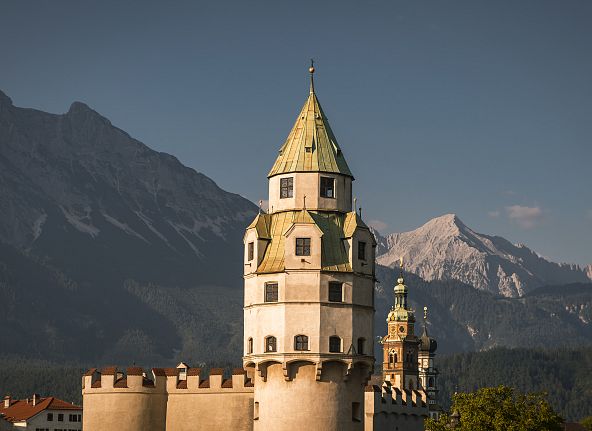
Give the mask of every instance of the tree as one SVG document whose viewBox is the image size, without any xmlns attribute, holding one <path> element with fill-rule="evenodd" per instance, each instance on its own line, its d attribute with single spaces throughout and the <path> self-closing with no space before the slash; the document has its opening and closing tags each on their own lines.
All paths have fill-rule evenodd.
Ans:
<svg viewBox="0 0 592 431">
<path fill-rule="evenodd" d="M 551 407 L 546 400 L 546 395 L 541 393 L 532 393 L 524 394 L 518 393 L 512 388 L 503 386 L 492 388 L 482 388 L 472 393 L 458 393 L 454 395 L 451 411 L 457 411 L 460 415 L 460 425 L 453 429 L 457 431 L 561 431 L 563 420 Z M 426 431 L 450 431 L 450 416 L 442 415 L 438 421 L 427 419 L 425 427 Z"/>
<path fill-rule="evenodd" d="M 583 425 L 588 431 L 592 431 L 592 416 L 588 416 L 580 421 L 581 425 Z"/>
</svg>

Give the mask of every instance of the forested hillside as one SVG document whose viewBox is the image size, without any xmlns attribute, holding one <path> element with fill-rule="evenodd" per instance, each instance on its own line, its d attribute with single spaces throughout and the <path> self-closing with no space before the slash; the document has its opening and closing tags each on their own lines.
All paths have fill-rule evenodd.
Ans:
<svg viewBox="0 0 592 431">
<path fill-rule="evenodd" d="M 440 387 L 439 400 L 445 408 L 449 408 L 451 396 L 455 391 L 473 391 L 481 387 L 504 385 L 513 387 L 522 392 L 548 392 L 549 403 L 567 420 L 576 421 L 592 414 L 592 348 L 587 348 L 572 350 L 541 350 L 500 348 L 485 352 L 477 352 L 438 357 L 436 365 L 440 372 Z"/>
</svg>

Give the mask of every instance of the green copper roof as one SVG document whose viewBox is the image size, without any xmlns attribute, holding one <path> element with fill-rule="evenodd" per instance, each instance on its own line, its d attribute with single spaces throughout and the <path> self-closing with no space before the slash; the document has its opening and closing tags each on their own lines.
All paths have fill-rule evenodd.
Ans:
<svg viewBox="0 0 592 431">
<path fill-rule="evenodd" d="M 287 139 L 281 148 L 277 159 L 267 177 L 279 174 L 293 172 L 324 172 L 341 174 L 353 177 L 317 98 L 311 80 L 311 89 L 310 94 L 301 111 Z"/>
<path fill-rule="evenodd" d="M 285 233 L 295 224 L 314 224 L 322 231 L 321 250 L 321 269 L 325 271 L 351 272 L 352 270 L 347 251 L 343 240 L 352 236 L 357 227 L 368 229 L 355 213 L 338 213 L 307 210 L 297 210 L 295 211 L 284 211 L 271 214 L 259 214 L 247 229 L 256 228 L 259 237 L 270 240 L 258 269 L 257 273 L 269 273 L 285 271 Z"/>
</svg>

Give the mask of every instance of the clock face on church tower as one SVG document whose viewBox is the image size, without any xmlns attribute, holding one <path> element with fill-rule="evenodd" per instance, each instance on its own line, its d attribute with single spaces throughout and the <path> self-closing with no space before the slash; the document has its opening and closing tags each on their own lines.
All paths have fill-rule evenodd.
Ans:
<svg viewBox="0 0 592 431">
<path fill-rule="evenodd" d="M 399 332 L 402 333 L 406 332 L 405 331 L 405 327 L 401 325 L 399 328 Z"/>
</svg>

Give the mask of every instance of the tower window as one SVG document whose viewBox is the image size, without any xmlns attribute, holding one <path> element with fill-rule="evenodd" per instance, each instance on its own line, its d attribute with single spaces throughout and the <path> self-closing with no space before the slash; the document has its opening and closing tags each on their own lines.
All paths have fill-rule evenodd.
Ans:
<svg viewBox="0 0 592 431">
<path fill-rule="evenodd" d="M 288 177 L 286 178 L 281 178 L 280 181 L 280 198 L 292 198 L 293 196 L 293 177 Z"/>
<path fill-rule="evenodd" d="M 255 402 L 254 405 L 254 415 L 253 419 L 256 420 L 260 419 L 259 418 L 259 402 Z"/>
<path fill-rule="evenodd" d="M 334 185 L 335 181 L 334 178 L 326 177 L 321 177 L 320 180 L 320 193 L 321 197 L 330 198 L 335 198 L 335 189 Z"/>
<path fill-rule="evenodd" d="M 254 242 L 249 242 L 248 245 L 248 261 L 252 261 L 254 257 Z"/>
<path fill-rule="evenodd" d="M 361 410 L 361 406 L 359 402 L 352 402 L 352 421 L 355 422 L 361 422 L 362 418 Z"/>
<path fill-rule="evenodd" d="M 278 284 L 277 282 L 273 282 L 271 283 L 266 283 L 265 286 L 265 302 L 278 302 Z"/>
<path fill-rule="evenodd" d="M 428 386 L 429 388 L 433 388 L 434 386 L 434 378 L 432 377 L 430 377 L 428 381 Z"/>
<path fill-rule="evenodd" d="M 270 336 L 265 338 L 265 352 L 276 352 L 277 350 L 277 341 L 276 337 L 272 336 Z"/>
<path fill-rule="evenodd" d="M 252 354 L 253 352 L 253 339 L 254 338 L 250 337 L 247 342 L 247 354 Z"/>
<path fill-rule="evenodd" d="M 363 338 L 358 338 L 357 345 L 357 353 L 361 355 L 365 354 L 364 353 L 365 339 Z"/>
<path fill-rule="evenodd" d="M 343 294 L 342 283 L 338 282 L 329 282 L 329 296 L 328 298 L 330 302 L 343 302 Z"/>
<path fill-rule="evenodd" d="M 341 338 L 337 336 L 331 336 L 329 339 L 329 352 L 334 353 L 339 353 L 342 351 L 341 344 Z"/>
<path fill-rule="evenodd" d="M 295 252 L 296 256 L 310 256 L 310 251 L 311 239 L 309 238 L 296 238 L 296 250 Z"/>
<path fill-rule="evenodd" d="M 298 351 L 304 351 L 308 350 L 308 336 L 304 335 L 298 335 L 294 337 L 294 349 Z"/>
<path fill-rule="evenodd" d="M 366 242 L 360 241 L 358 241 L 358 259 L 361 260 L 366 260 Z"/>
</svg>

